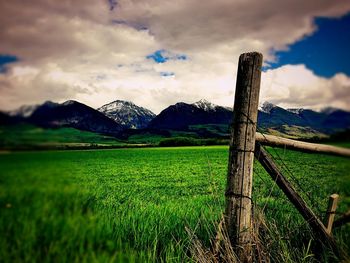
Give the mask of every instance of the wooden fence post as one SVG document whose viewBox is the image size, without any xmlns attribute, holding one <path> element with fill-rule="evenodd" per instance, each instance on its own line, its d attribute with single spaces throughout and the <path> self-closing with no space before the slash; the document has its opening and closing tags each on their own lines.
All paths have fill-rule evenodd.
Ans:
<svg viewBox="0 0 350 263">
<path fill-rule="evenodd" d="M 234 116 L 231 134 L 226 193 L 225 226 L 226 226 L 230 240 L 238 257 L 241 262 L 252 262 L 251 235 L 251 229 L 252 225 L 251 218 L 251 200 L 255 137 L 258 109 L 260 85 L 262 61 L 262 54 L 255 52 L 242 54 L 239 59 L 234 106 Z"/>
<path fill-rule="evenodd" d="M 338 198 L 339 200 L 339 195 L 337 194 L 331 194 L 329 198 L 327 213 L 325 219 L 325 226 L 328 233 L 331 234 L 334 220 L 336 210 L 337 206 Z"/>
</svg>

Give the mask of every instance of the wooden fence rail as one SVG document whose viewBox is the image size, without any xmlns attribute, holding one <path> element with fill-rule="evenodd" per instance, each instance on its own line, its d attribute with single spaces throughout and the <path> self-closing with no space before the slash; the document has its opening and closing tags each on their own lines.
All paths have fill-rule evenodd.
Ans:
<svg viewBox="0 0 350 263">
<path fill-rule="evenodd" d="M 262 165 L 271 177 L 285 194 L 289 200 L 295 207 L 303 217 L 308 223 L 318 237 L 321 242 L 325 243 L 330 245 L 336 254 L 341 255 L 342 253 L 337 246 L 336 242 L 332 235 L 328 232 L 326 228 L 304 201 L 294 188 L 285 177 L 280 170 L 275 164 L 270 156 L 263 148 L 258 142 L 255 148 L 255 157 Z"/>
<path fill-rule="evenodd" d="M 257 141 L 264 145 L 280 147 L 285 147 L 289 149 L 299 150 L 307 152 L 314 152 L 323 153 L 341 156 L 350 157 L 350 149 L 328 145 L 312 143 L 305 142 L 284 138 L 276 136 L 259 133 L 257 131 L 256 136 L 256 141 Z"/>
</svg>

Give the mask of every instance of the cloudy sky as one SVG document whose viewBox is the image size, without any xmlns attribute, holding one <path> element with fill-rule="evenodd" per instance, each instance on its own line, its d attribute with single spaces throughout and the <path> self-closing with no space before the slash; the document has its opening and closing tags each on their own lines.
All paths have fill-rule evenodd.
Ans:
<svg viewBox="0 0 350 263">
<path fill-rule="evenodd" d="M 24 104 L 36 104 L 48 100 L 59 102 L 74 98 L 95 108 L 117 99 L 128 100 L 152 110 L 157 113 L 169 105 L 181 101 L 192 103 L 203 98 L 220 105 L 232 106 L 233 102 L 238 58 L 241 53 L 249 51 L 263 52 L 265 62 L 262 81 L 260 102 L 267 100 L 284 107 L 303 107 L 317 109 L 330 106 L 350 109 L 350 0 L 285 0 L 281 1 L 267 0 L 174 0 L 170 1 L 160 0 L 29 0 L 0 1 L 0 109 L 10 110 Z"/>
</svg>

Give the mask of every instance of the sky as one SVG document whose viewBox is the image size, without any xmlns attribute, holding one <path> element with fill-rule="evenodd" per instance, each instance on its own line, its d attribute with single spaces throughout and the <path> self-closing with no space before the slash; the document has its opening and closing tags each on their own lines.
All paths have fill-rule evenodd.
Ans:
<svg viewBox="0 0 350 263">
<path fill-rule="evenodd" d="M 64 0 L 60 1 L 46 0 L 27 0 L 0 1 L 0 110 L 11 110 L 23 105 L 39 104 L 47 100 L 58 102 L 74 99 L 96 108 L 115 100 L 128 100 L 158 113 L 165 108 L 180 101 L 190 103 L 203 99 L 225 106 L 233 106 L 238 58 L 241 53 L 253 51 L 261 52 L 264 56 L 264 62 L 260 95 L 260 102 L 268 101 L 286 108 L 311 108 L 317 110 L 326 107 L 337 107 L 350 111 L 350 0 L 286 0 L 282 1 L 266 0 L 218 0 L 214 1 L 192 0 Z"/>
</svg>

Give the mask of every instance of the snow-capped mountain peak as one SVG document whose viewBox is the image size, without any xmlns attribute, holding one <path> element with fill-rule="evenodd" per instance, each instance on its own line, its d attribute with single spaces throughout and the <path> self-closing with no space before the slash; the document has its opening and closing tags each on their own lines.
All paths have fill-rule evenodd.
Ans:
<svg viewBox="0 0 350 263">
<path fill-rule="evenodd" d="M 64 102 L 60 105 L 68 106 L 69 105 L 73 105 L 79 102 L 76 101 L 74 100 L 68 100 Z"/>
<path fill-rule="evenodd" d="M 265 102 L 259 105 L 259 110 L 262 112 L 268 113 L 269 114 L 273 108 L 277 107 L 276 105 L 271 103 L 267 101 L 265 101 Z"/>
<path fill-rule="evenodd" d="M 285 109 L 288 111 L 295 114 L 299 114 L 305 110 L 302 108 L 288 108 L 290 109 Z"/>
<path fill-rule="evenodd" d="M 155 114 L 146 108 L 140 107 L 129 101 L 116 100 L 112 102 L 107 104 L 106 104 L 99 108 L 97 110 L 116 121 L 116 122 L 126 126 L 133 129 L 138 128 L 145 128 L 148 124 L 155 116 Z"/>
<path fill-rule="evenodd" d="M 107 112 L 111 111 L 120 110 L 126 107 L 128 108 L 137 107 L 135 104 L 129 101 L 117 100 L 116 100 L 112 102 L 104 105 L 97 110 Z"/>
<path fill-rule="evenodd" d="M 215 110 L 218 106 L 204 99 L 202 99 L 192 104 L 193 105 L 198 108 L 202 109 L 206 111 L 213 110 Z"/>
</svg>

